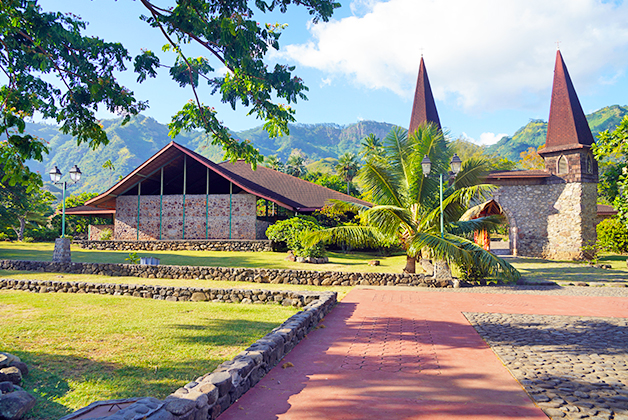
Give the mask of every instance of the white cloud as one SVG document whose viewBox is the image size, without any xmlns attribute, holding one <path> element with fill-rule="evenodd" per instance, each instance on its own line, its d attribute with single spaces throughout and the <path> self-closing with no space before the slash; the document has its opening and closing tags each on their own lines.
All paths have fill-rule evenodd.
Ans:
<svg viewBox="0 0 628 420">
<path fill-rule="evenodd" d="M 330 77 L 325 78 L 321 79 L 320 87 L 328 86 L 331 85 L 332 81 L 332 78 Z"/>
<path fill-rule="evenodd" d="M 356 85 L 373 89 L 388 89 L 405 98 L 411 98 L 422 48 L 432 87 L 437 100 L 455 103 L 466 111 L 479 112 L 507 108 L 513 109 L 532 108 L 546 104 L 552 80 L 556 46 L 559 40 L 562 53 L 578 92 L 609 78 L 625 69 L 628 59 L 628 4 L 590 0 L 451 0 L 447 1 L 429 0 L 354 0 L 351 6 L 354 16 L 310 26 L 312 39 L 304 44 L 286 46 L 280 54 L 303 65 L 319 69 L 328 75 L 345 77 Z"/>
<path fill-rule="evenodd" d="M 508 134 L 503 133 L 497 134 L 490 132 L 485 132 L 481 134 L 479 139 L 472 138 L 466 134 L 468 133 L 463 132 L 460 137 L 464 140 L 480 145 L 488 146 L 496 143 Z"/>
</svg>

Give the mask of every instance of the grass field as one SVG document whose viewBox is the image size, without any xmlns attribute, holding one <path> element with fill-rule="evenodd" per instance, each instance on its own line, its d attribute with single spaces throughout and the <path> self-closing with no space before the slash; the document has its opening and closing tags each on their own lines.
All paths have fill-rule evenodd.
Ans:
<svg viewBox="0 0 628 420">
<path fill-rule="evenodd" d="M 279 306 L 156 301 L 148 299 L 82 294 L 37 294 L 14 291 L 1 291 L 0 296 L 0 316 L 2 327 L 0 350 L 15 354 L 29 365 L 30 373 L 24 380 L 23 387 L 37 397 L 37 404 L 27 417 L 39 419 L 57 419 L 96 400 L 142 396 L 165 397 L 179 387 L 205 373 L 210 372 L 221 362 L 229 359 L 293 314 L 297 309 Z"/>
<path fill-rule="evenodd" d="M 147 251 L 136 253 L 140 257 L 152 257 L 159 258 L 162 265 L 176 265 L 228 267 L 290 269 L 328 271 L 396 273 L 400 273 L 405 265 L 406 255 L 401 255 L 386 257 L 381 256 L 376 253 L 354 253 L 328 252 L 330 262 L 326 264 L 308 264 L 285 261 L 286 253 L 266 252 L 188 251 Z M 53 243 L 36 243 L 0 242 L 0 259 L 26 260 L 37 261 L 51 261 L 54 247 Z M 128 251 L 109 251 L 87 250 L 72 245 L 72 262 L 107 263 L 129 263 L 125 260 L 129 255 Z M 374 259 L 380 260 L 380 266 L 369 266 L 367 262 Z"/>
</svg>

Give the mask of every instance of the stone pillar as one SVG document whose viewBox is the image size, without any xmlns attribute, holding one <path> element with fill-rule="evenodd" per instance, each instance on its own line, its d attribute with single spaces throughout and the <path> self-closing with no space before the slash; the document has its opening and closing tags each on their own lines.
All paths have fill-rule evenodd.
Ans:
<svg viewBox="0 0 628 420">
<path fill-rule="evenodd" d="M 55 244 L 52 261 L 54 262 L 69 263 L 71 262 L 71 248 L 70 250 L 71 240 L 68 238 L 55 238 Z"/>
</svg>

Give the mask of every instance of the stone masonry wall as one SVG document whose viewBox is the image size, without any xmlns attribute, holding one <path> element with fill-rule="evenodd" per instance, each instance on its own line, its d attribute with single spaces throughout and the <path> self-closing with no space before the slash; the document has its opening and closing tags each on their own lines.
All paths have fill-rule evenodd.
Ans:
<svg viewBox="0 0 628 420">
<path fill-rule="evenodd" d="M 253 252 L 268 252 L 273 251 L 269 240 L 197 240 L 147 241 L 122 241 L 76 240 L 72 242 L 84 249 L 109 250 L 140 251 L 171 251 L 182 250 L 205 251 L 230 251 Z"/>
<path fill-rule="evenodd" d="M 516 234 L 516 238 L 511 238 L 511 250 L 516 247 L 516 255 L 554 259 L 566 259 L 571 260 L 582 259 L 582 246 L 589 245 L 596 237 L 595 228 L 597 220 L 596 195 L 596 183 L 562 183 L 545 185 L 517 185 L 501 186 L 494 195 L 495 200 L 499 203 L 506 214 L 511 228 L 511 236 Z"/>
<path fill-rule="evenodd" d="M 185 233 L 183 228 L 184 212 L 182 195 L 164 195 L 161 207 L 161 239 L 224 239 L 229 238 L 229 218 L 230 200 L 229 195 L 215 195 L 210 194 L 206 205 L 206 195 L 185 195 Z M 231 198 L 231 239 L 256 239 L 256 199 L 254 195 L 248 194 L 233 194 Z M 118 196 L 116 202 L 115 240 L 137 240 L 138 196 Z M 158 240 L 160 229 L 160 196 L 140 196 L 139 213 L 139 240 Z M 208 210 L 208 227 L 206 233 L 206 206 Z"/>
<path fill-rule="evenodd" d="M 200 279 L 230 281 L 243 281 L 259 283 L 315 285 L 340 285 L 344 286 L 363 285 L 374 285 L 389 286 L 398 285 L 432 287 L 453 287 L 453 282 L 449 280 L 440 280 L 420 274 L 396 273 L 360 273 L 299 270 L 212 267 L 188 266 L 114 264 L 86 263 L 56 263 L 45 261 L 32 261 L 0 260 L 0 269 L 83 274 L 91 274 L 111 276 L 126 276 L 146 278 L 189 279 Z"/>
<path fill-rule="evenodd" d="M 334 292 L 305 292 L 229 289 L 183 288 L 137 285 L 99 284 L 71 282 L 0 279 L 0 289 L 22 290 L 41 293 L 90 293 L 141 297 L 164 300 L 182 300 L 268 304 L 292 305 L 303 309 L 232 359 L 221 364 L 212 372 L 206 374 L 178 389 L 163 401 L 150 397 L 142 398 L 112 415 L 97 419 L 118 420 L 138 419 L 151 420 L 213 420 L 252 387 L 264 376 L 312 330 L 329 313 L 336 303 L 338 295 Z M 96 402 L 67 416 L 61 420 L 73 419 L 90 412 L 100 402 Z"/>
</svg>

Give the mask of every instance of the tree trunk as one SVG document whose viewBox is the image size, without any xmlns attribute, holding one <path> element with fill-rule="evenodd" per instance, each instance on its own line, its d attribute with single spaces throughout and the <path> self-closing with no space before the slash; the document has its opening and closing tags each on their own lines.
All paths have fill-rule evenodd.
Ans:
<svg viewBox="0 0 628 420">
<path fill-rule="evenodd" d="M 434 264 L 434 278 L 441 280 L 450 280 L 453 278 L 452 275 L 451 270 L 449 266 L 446 261 L 442 260 L 436 260 Z"/>
<path fill-rule="evenodd" d="M 24 237 L 25 225 L 26 221 L 25 217 L 19 217 L 20 227 L 18 233 L 17 231 L 18 241 L 23 241 Z"/>
<path fill-rule="evenodd" d="M 408 273 L 412 273 L 412 274 L 416 273 L 416 257 L 412 257 L 408 255 L 406 261 L 406 265 L 403 271 Z"/>
</svg>

